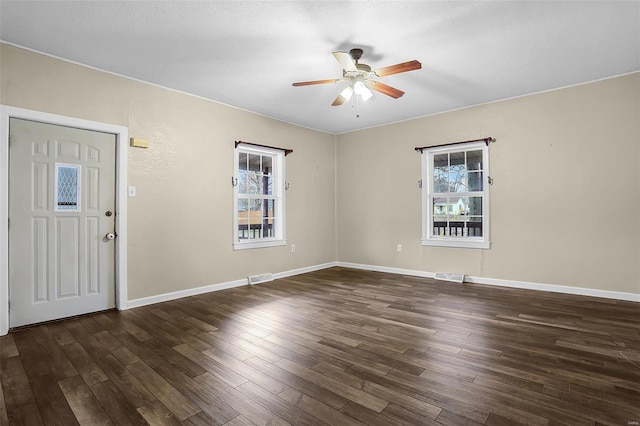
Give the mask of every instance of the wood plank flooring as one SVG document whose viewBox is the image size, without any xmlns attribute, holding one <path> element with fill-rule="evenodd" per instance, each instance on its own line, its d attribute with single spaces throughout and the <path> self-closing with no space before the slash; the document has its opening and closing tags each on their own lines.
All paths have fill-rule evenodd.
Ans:
<svg viewBox="0 0 640 426">
<path fill-rule="evenodd" d="M 640 425 L 640 303 L 465 284 L 446 283 L 420 278 L 340 268 L 332 268 L 255 286 L 236 288 L 120 312 L 111 311 L 25 328 L 0 338 L 0 424 L 227 425 L 623 425 Z"/>
</svg>

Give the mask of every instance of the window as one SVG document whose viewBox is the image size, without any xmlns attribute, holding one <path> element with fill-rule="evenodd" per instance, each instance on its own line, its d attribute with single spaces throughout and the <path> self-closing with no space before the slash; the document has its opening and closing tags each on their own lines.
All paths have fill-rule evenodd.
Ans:
<svg viewBox="0 0 640 426">
<path fill-rule="evenodd" d="M 235 150 L 234 191 L 234 249 L 244 249 L 285 245 L 284 186 L 284 151 L 277 149 L 256 146 L 240 143 Z"/>
<path fill-rule="evenodd" d="M 80 212 L 80 192 L 81 172 L 80 165 L 55 163 L 55 205 L 54 211 L 59 212 Z"/>
<path fill-rule="evenodd" d="M 488 147 L 484 141 L 467 143 L 423 149 L 422 167 L 423 229 L 422 245 L 473 248 L 489 248 L 489 196 L 488 185 L 489 162 Z"/>
</svg>

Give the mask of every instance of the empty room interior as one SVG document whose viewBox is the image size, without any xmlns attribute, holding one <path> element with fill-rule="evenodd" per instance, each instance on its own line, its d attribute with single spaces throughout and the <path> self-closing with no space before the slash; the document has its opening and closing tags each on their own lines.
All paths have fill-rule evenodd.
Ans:
<svg viewBox="0 0 640 426">
<path fill-rule="evenodd" d="M 0 425 L 77 424 L 234 425 L 639 425 L 640 415 L 640 1 L 369 1 L 365 2 L 249 1 L 0 1 Z"/>
</svg>

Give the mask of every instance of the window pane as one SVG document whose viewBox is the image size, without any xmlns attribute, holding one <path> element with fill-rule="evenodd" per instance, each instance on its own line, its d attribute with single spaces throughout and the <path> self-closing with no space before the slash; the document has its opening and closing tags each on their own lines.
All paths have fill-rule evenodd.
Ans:
<svg viewBox="0 0 640 426">
<path fill-rule="evenodd" d="M 468 173 L 468 191 L 482 191 L 483 189 L 483 172 L 479 171 L 481 172 L 472 172 Z"/>
<path fill-rule="evenodd" d="M 269 225 L 269 237 L 275 237 L 276 233 L 276 228 L 277 222 L 275 218 L 274 219 L 274 215 L 276 204 L 275 200 L 267 200 L 267 217 Z"/>
<path fill-rule="evenodd" d="M 248 224 L 240 224 L 239 222 L 238 227 L 238 239 L 241 240 L 245 240 L 249 238 Z"/>
<path fill-rule="evenodd" d="M 443 236 L 447 235 L 447 229 L 448 231 L 447 225 L 447 221 L 434 221 L 433 235 L 436 236 Z"/>
<path fill-rule="evenodd" d="M 238 239 L 246 239 L 249 237 L 248 226 L 249 222 L 248 213 L 249 215 L 248 208 L 248 199 L 238 199 Z"/>
<path fill-rule="evenodd" d="M 248 200 L 246 199 L 240 198 L 242 199 L 238 199 L 238 212 L 240 213 L 244 212 L 246 217 L 246 212 L 248 212 Z"/>
<path fill-rule="evenodd" d="M 445 220 L 448 213 L 448 203 L 447 198 L 443 197 L 435 197 L 433 200 L 433 212 L 434 220 Z"/>
<path fill-rule="evenodd" d="M 449 174 L 449 192 L 467 192 L 467 184 L 466 186 L 467 176 L 466 171 L 462 170 L 463 171 L 454 171 L 453 165 Z"/>
<path fill-rule="evenodd" d="M 483 237 L 482 221 L 482 217 L 476 216 L 470 216 L 468 223 L 467 221 L 468 233 L 469 236 L 478 237 Z"/>
<path fill-rule="evenodd" d="M 460 220 L 449 221 L 449 236 L 458 237 L 463 237 L 465 233 L 465 222 Z"/>
<path fill-rule="evenodd" d="M 434 189 L 433 189 L 435 193 L 443 193 L 448 192 L 448 177 L 447 168 L 434 168 L 434 172 L 433 181 Z"/>
<path fill-rule="evenodd" d="M 264 156 L 262 158 L 262 172 L 265 174 L 271 174 L 273 169 L 272 162 L 272 157 Z"/>
<path fill-rule="evenodd" d="M 239 165 L 239 170 L 247 170 L 247 155 L 248 154 L 240 152 L 242 153 L 239 153 L 239 162 L 238 167 Z"/>
<path fill-rule="evenodd" d="M 261 237 L 262 225 L 262 200 L 256 199 L 248 199 L 249 203 L 248 220 L 249 224 L 248 229 L 249 235 L 249 239 L 255 239 Z"/>
<path fill-rule="evenodd" d="M 483 170 L 483 154 L 481 150 L 476 151 L 469 151 L 465 154 L 467 154 L 467 170 Z"/>
<path fill-rule="evenodd" d="M 265 209 L 263 218 L 264 236 L 270 238 L 275 236 L 275 227 L 274 214 L 275 200 L 271 199 L 265 201 Z"/>
<path fill-rule="evenodd" d="M 263 200 L 257 199 L 249 199 L 249 223 L 253 225 L 261 223 L 262 213 L 262 206 Z"/>
<path fill-rule="evenodd" d="M 248 159 L 249 165 L 249 170 L 258 172 L 261 171 L 261 156 L 259 155 L 249 154 L 249 161 Z"/>
<path fill-rule="evenodd" d="M 238 183 L 238 190 L 240 194 L 246 194 L 247 192 L 248 185 L 247 184 L 247 174 L 246 170 L 239 170 Z"/>
<path fill-rule="evenodd" d="M 448 158 L 448 154 L 436 154 L 438 155 L 434 155 L 434 168 L 442 168 L 447 169 L 449 164 L 448 163 L 449 159 Z"/>
<path fill-rule="evenodd" d="M 274 180 L 272 175 L 269 175 L 264 177 L 263 182 L 263 186 L 264 194 L 269 195 L 273 195 L 273 188 Z"/>
<path fill-rule="evenodd" d="M 246 177 L 247 175 L 246 182 L 246 191 L 243 193 L 250 194 L 263 194 L 263 178 L 260 172 L 248 171 Z"/>
<path fill-rule="evenodd" d="M 56 180 L 57 184 L 56 193 L 56 202 L 55 211 L 73 211 L 75 212 L 80 210 L 79 201 L 79 189 L 80 181 L 79 179 L 80 165 L 68 165 L 56 164 Z"/>
<path fill-rule="evenodd" d="M 441 193 L 448 192 L 448 154 L 440 154 L 438 155 L 434 155 L 433 182 L 433 191 L 437 193 Z"/>
<path fill-rule="evenodd" d="M 453 218 L 455 220 L 459 219 L 459 216 L 466 214 L 466 197 L 449 197 L 449 213 Z"/>
<path fill-rule="evenodd" d="M 267 215 L 269 218 L 273 218 L 274 215 L 275 201 L 276 200 L 270 199 L 268 200 L 267 201 Z"/>
<path fill-rule="evenodd" d="M 451 172 L 462 171 L 466 170 L 465 163 L 465 152 L 458 152 L 456 153 L 451 153 L 450 156 L 450 170 Z"/>
<path fill-rule="evenodd" d="M 468 210 L 467 214 L 473 216 L 481 216 L 482 214 L 482 197 L 468 197 Z"/>
<path fill-rule="evenodd" d="M 265 218 L 265 219 L 263 223 L 263 237 L 266 238 L 271 238 L 275 236 L 275 220 L 272 218 Z"/>
<path fill-rule="evenodd" d="M 454 208 L 455 216 L 455 220 L 464 220 L 464 216 L 468 214 L 468 197 L 456 197 L 452 199 L 451 204 Z"/>
</svg>

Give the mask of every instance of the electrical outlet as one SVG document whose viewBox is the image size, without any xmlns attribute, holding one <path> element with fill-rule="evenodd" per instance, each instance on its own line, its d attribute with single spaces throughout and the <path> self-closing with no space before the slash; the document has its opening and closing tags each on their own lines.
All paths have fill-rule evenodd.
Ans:
<svg viewBox="0 0 640 426">
<path fill-rule="evenodd" d="M 403 252 L 403 246 L 402 244 L 398 244 L 397 247 L 397 252 Z"/>
<path fill-rule="evenodd" d="M 291 252 L 294 253 L 296 252 L 296 246 L 295 244 L 291 244 Z"/>
</svg>

